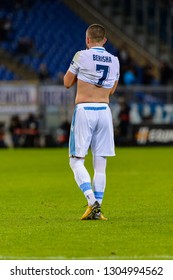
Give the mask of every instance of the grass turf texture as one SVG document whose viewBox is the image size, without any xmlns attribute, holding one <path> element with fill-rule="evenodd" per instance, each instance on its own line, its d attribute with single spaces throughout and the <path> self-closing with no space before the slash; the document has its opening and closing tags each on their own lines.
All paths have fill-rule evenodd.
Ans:
<svg viewBox="0 0 173 280">
<path fill-rule="evenodd" d="M 82 193 L 74 182 L 73 175 L 68 163 L 68 149 L 52 149 L 0 150 L 1 167 L 0 174 L 0 259 L 173 259 L 173 180 L 172 163 L 173 147 L 166 148 L 118 148 L 116 157 L 108 158 L 107 173 L 107 185 L 103 205 L 104 215 L 110 219 L 106 221 L 81 221 L 80 218 L 85 210 L 86 201 Z M 86 164 L 92 176 L 93 171 L 90 164 L 91 154 L 86 159 Z"/>
</svg>

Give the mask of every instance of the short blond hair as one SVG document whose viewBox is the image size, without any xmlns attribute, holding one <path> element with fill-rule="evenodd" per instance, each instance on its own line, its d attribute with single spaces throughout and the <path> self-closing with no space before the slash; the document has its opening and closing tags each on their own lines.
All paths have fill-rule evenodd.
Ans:
<svg viewBox="0 0 173 280">
<path fill-rule="evenodd" d="M 98 24 L 93 24 L 89 26 L 86 32 L 87 32 L 87 36 L 93 41 L 95 42 L 99 42 L 103 40 L 105 38 L 106 34 L 105 29 L 102 25 Z"/>
</svg>

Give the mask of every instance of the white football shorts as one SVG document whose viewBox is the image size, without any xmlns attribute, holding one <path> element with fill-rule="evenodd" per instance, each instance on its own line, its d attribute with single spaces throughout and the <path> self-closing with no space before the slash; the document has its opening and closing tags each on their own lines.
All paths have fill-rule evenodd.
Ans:
<svg viewBox="0 0 173 280">
<path fill-rule="evenodd" d="M 113 127 L 112 116 L 111 111 L 107 103 L 82 103 L 76 105 L 73 116 L 71 126 L 69 144 L 69 156 L 84 157 L 88 154 L 88 149 L 91 148 L 92 152 L 95 156 L 114 156 L 115 154 L 114 136 Z"/>
</svg>

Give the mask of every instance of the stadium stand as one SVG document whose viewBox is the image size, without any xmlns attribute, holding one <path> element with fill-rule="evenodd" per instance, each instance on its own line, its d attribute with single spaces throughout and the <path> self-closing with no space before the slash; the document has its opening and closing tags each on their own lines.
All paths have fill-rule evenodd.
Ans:
<svg viewBox="0 0 173 280">
<path fill-rule="evenodd" d="M 38 73 L 39 71 L 40 65 L 45 64 L 47 67 L 50 74 L 51 78 L 56 80 L 58 73 L 65 72 L 70 62 L 69 60 L 77 50 L 85 48 L 84 41 L 84 37 L 82 41 L 81 38 L 85 35 L 85 30 L 87 26 L 85 22 L 76 15 L 65 5 L 60 1 L 45 1 L 37 0 L 26 10 L 22 5 L 12 10 L 8 8 L 1 10 L 0 17 L 8 17 L 9 13 L 11 15 L 13 31 L 10 40 L 5 40 L 1 42 L 0 46 L 19 60 L 19 62 L 33 69 Z M 116 54 L 116 49 L 111 44 L 107 44 L 107 47 Z M 15 79 L 15 75 L 11 75 L 11 79 Z M 5 79 L 2 74 L 0 78 Z"/>
<path fill-rule="evenodd" d="M 153 84 L 157 83 L 160 77 L 161 59 L 170 54 L 170 49 L 173 35 L 169 28 L 172 23 L 171 11 L 169 14 L 168 9 L 173 1 L 169 1 L 169 5 L 164 5 L 164 1 L 160 1 L 155 7 L 155 1 L 107 1 L 99 0 L 82 2 L 76 0 L 72 1 L 64 0 L 42 0 L 12 1 L 8 0 L 0 4 L 0 48 L 11 56 L 11 60 L 16 67 L 11 69 L 3 62 L 4 66 L 8 70 L 0 72 L 0 80 L 15 80 L 17 77 L 23 79 L 39 79 L 40 66 L 44 64 L 46 66 L 51 79 L 57 82 L 59 73 L 64 73 L 69 65 L 69 60 L 77 50 L 85 48 L 84 40 L 84 36 L 87 25 L 94 20 L 93 15 L 88 14 L 87 3 L 90 10 L 93 9 L 92 13 L 100 12 L 98 13 L 104 16 L 104 20 L 108 19 L 112 23 L 115 30 L 113 36 L 115 38 L 107 43 L 106 48 L 113 53 L 120 56 L 125 44 L 128 55 L 130 55 L 131 61 L 122 72 L 120 83 L 126 84 L 126 76 L 132 76 L 131 69 L 135 77 L 133 84 Z M 121 29 L 124 33 L 121 38 L 116 37 Z M 19 69 L 19 65 L 24 67 L 20 73 L 16 73 Z M 147 56 L 143 63 L 143 56 Z M 26 78 L 26 72 L 30 72 L 28 76 Z M 141 48 L 140 56 L 137 55 Z M 159 60 L 158 54 L 162 54 Z M 150 77 L 146 77 L 150 71 Z M 82 13 L 82 8 L 85 8 Z M 127 83 L 129 86 L 129 79 Z M 166 22 L 163 22 L 165 18 Z"/>
<path fill-rule="evenodd" d="M 156 6 L 157 1 L 119 0 L 88 0 L 84 1 L 74 0 L 8 0 L 0 2 L 0 81 L 6 81 L 1 88 L 0 94 L 1 108 L 0 120 L 4 131 L 8 130 L 10 118 L 13 113 L 17 113 L 21 120 L 25 119 L 27 113 L 33 112 L 38 117 L 41 124 L 41 131 L 47 142 L 49 136 L 58 139 L 62 139 L 62 123 L 70 120 L 73 101 L 73 93 L 67 97 L 63 87 L 56 87 L 63 84 L 63 77 L 75 52 L 81 49 L 85 49 L 85 31 L 89 24 L 95 22 L 103 24 L 106 28 L 108 40 L 106 44 L 106 49 L 120 58 L 120 80 L 116 95 L 112 97 L 110 105 L 113 113 L 114 124 L 117 132 L 119 120 L 118 115 L 123 98 L 130 108 L 129 117 L 130 131 L 128 137 L 132 135 L 132 126 L 151 125 L 168 125 L 173 122 L 173 93 L 172 86 L 173 70 L 170 64 L 171 60 L 165 61 L 160 59 L 165 57 L 161 51 L 165 51 L 165 56 L 171 55 L 168 46 L 163 48 L 171 39 L 171 33 L 168 27 L 171 21 L 171 14 L 164 2 L 160 0 Z M 163 55 L 162 57 L 156 56 L 157 44 L 159 45 L 159 53 Z M 16 79 L 18 83 L 7 83 Z M 27 98 L 28 104 L 23 103 Z M 22 104 L 17 104 L 19 99 Z M 165 18 L 166 14 L 170 20 Z M 51 146 L 55 145 L 52 141 Z"/>
<path fill-rule="evenodd" d="M 154 56 L 159 59 L 163 58 L 164 59 L 172 60 L 172 53 L 171 51 L 173 43 L 173 33 L 172 29 L 173 23 L 173 0 L 152 0 L 154 1 L 146 0 L 124 0 L 120 1 L 116 0 L 113 1 L 109 0 L 87 0 L 88 4 L 93 7 L 107 18 L 122 30 L 127 35 L 133 40 L 137 42 L 144 48 Z"/>
<path fill-rule="evenodd" d="M 84 36 L 86 28 L 88 25 L 87 21 L 83 20 L 83 14 L 76 14 L 71 8 L 73 7 L 68 8 L 69 1 L 51 0 L 24 1 L 25 5 L 20 1 L 13 2 L 8 0 L 5 6 L 1 7 L 0 12 L 0 18 L 4 20 L 10 21 L 10 33 L 8 33 L 8 38 L 1 40 L 0 47 L 9 54 L 11 55 L 11 60 L 16 67 L 13 71 L 17 71 L 19 64 L 25 66 L 23 73 L 18 73 L 17 77 L 27 79 L 21 75 L 29 70 L 30 70 L 31 74 L 28 79 L 39 79 L 40 66 L 45 65 L 52 80 L 57 81 L 59 74 L 65 72 L 70 62 L 69 60 L 77 50 L 85 48 L 85 40 Z M 151 69 L 150 65 L 147 65 L 143 68 L 131 58 L 124 70 L 123 67 L 120 83 L 129 85 L 129 80 L 127 81 L 126 76 L 132 75 L 128 70 L 130 69 L 135 73 L 135 78 L 133 84 L 140 84 L 144 83 L 144 78 L 146 66 Z M 121 62 L 121 50 L 122 52 L 124 47 L 122 44 L 118 51 L 113 42 L 110 42 L 105 45 L 107 49 L 116 55 L 119 55 Z M 16 75 L 14 74 L 8 74 L 8 79 L 16 80 Z M 6 75 L 2 72 L 0 77 L 1 81 L 6 79 Z M 154 79 L 148 84 L 153 84 Z M 125 11 L 128 19 L 128 11 Z M 125 71 L 125 78 L 123 76 Z"/>
<path fill-rule="evenodd" d="M 17 80 L 18 78 L 18 77 L 15 73 L 11 71 L 3 65 L 0 65 L 0 80 L 4 81 Z"/>
</svg>

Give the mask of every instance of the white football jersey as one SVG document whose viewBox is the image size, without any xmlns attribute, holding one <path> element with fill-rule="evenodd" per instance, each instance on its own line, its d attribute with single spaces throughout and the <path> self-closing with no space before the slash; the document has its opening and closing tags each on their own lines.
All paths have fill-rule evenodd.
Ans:
<svg viewBox="0 0 173 280">
<path fill-rule="evenodd" d="M 86 50 L 78 51 L 74 56 L 69 68 L 69 71 L 76 75 L 78 79 L 104 88 L 112 88 L 114 85 L 115 81 L 119 79 L 119 62 L 118 58 L 106 51 L 104 47 L 93 47 L 91 48 Z"/>
</svg>

